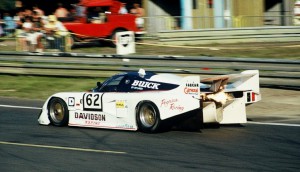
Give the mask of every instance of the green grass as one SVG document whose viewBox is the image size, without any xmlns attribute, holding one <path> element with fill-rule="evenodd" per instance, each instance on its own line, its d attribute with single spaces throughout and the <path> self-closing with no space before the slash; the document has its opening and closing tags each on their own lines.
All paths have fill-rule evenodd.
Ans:
<svg viewBox="0 0 300 172">
<path fill-rule="evenodd" d="M 300 60 L 300 42 L 275 42 L 271 43 L 251 43 L 229 44 L 217 44 L 180 47 L 164 47 L 149 45 L 136 45 L 136 55 L 170 55 L 193 56 L 204 56 L 227 57 L 237 57 L 248 58 L 246 57 L 262 58 L 293 59 Z M 0 75 L 0 96 L 5 97 L 14 97 L 36 99 L 45 99 L 54 93 L 68 91 L 85 91 L 95 87 L 97 81 L 103 81 L 102 77 L 93 79 L 87 78 L 63 78 L 49 77 L 27 76 L 22 76 Z M 94 45 L 92 46 L 80 46 L 72 50 L 72 52 L 85 53 L 110 54 L 116 54 L 116 48 L 102 47 Z M 0 51 L 15 51 L 15 41 L 11 40 L 5 40 L 0 43 Z M 151 41 L 145 42 L 144 43 L 158 44 L 160 42 Z"/>
<path fill-rule="evenodd" d="M 160 42 L 153 40 L 149 41 L 138 42 L 136 46 L 136 55 L 169 55 L 192 56 L 204 56 L 227 57 L 240 57 L 245 58 L 249 57 L 258 58 L 271 58 L 300 59 L 300 42 L 278 42 L 246 43 L 224 44 L 194 45 L 196 46 L 159 46 Z M 83 45 L 79 45 L 72 49 L 72 52 L 79 53 L 85 53 L 108 54 L 116 54 L 116 49 L 106 46 L 102 46 L 98 44 L 85 44 Z M 15 51 L 15 41 L 11 40 L 5 40 L 2 42 L 0 42 L 0 51 Z"/>
<path fill-rule="evenodd" d="M 176 46 L 172 47 L 148 45 L 136 45 L 136 55 L 170 55 L 193 56 L 204 56 L 227 57 L 252 58 L 269 58 L 292 59 L 300 59 L 300 52 L 299 50 L 300 46 L 300 42 L 274 42 L 270 43 L 248 43 L 226 44 L 223 45 L 219 44 L 202 45 L 188 46 Z M 80 46 L 72 50 L 72 52 L 83 53 L 113 54 L 116 54 L 116 48 L 94 46 L 92 47 L 80 47 Z M 159 42 L 144 42 L 154 44 L 159 44 Z"/>
<path fill-rule="evenodd" d="M 38 99 L 43 100 L 53 94 L 58 92 L 73 91 L 86 91 L 96 86 L 96 81 L 103 81 L 103 79 L 99 78 L 92 79 L 88 78 L 62 78 L 50 77 L 28 76 L 20 76 L 0 75 L 0 97 L 16 97 L 23 98 Z"/>
</svg>

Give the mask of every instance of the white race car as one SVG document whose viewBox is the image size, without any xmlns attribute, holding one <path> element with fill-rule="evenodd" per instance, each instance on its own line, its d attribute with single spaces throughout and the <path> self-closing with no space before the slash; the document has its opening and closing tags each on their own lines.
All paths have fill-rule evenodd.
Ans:
<svg viewBox="0 0 300 172">
<path fill-rule="evenodd" d="M 198 116 L 201 123 L 214 123 L 227 124 L 246 123 L 246 105 L 251 104 L 260 100 L 261 96 L 259 88 L 259 72 L 256 70 L 251 70 L 245 71 L 239 74 L 224 75 L 200 80 L 200 76 L 188 76 L 182 77 L 172 74 L 157 74 L 140 69 L 138 72 L 130 72 L 117 74 L 108 79 L 102 84 L 99 81 L 96 88 L 86 92 L 64 92 L 55 94 L 49 97 L 43 106 L 38 120 L 39 124 L 45 125 L 66 126 L 64 125 L 83 127 L 129 130 L 139 130 L 145 132 L 156 132 L 164 126 L 169 125 L 174 121 L 179 122 L 194 116 Z"/>
</svg>

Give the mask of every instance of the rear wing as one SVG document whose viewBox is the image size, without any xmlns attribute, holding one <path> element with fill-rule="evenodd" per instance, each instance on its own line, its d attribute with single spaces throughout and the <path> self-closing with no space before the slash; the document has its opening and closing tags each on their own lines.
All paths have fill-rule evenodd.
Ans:
<svg viewBox="0 0 300 172">
<path fill-rule="evenodd" d="M 259 71 L 257 70 L 247 70 L 240 73 L 241 74 L 236 74 L 224 75 L 213 77 L 202 79 L 201 82 L 207 85 L 210 85 L 209 90 L 211 92 L 217 92 L 221 90 L 223 88 L 225 92 L 244 91 L 252 91 L 258 94 L 260 93 L 259 82 Z"/>
<path fill-rule="evenodd" d="M 225 75 L 214 77 L 202 79 L 201 82 L 205 84 L 201 87 L 201 91 L 203 95 L 203 119 L 204 123 L 217 122 L 222 124 L 247 123 L 246 109 L 246 105 L 252 104 L 261 100 L 261 97 L 259 85 L 259 70 L 248 70 L 242 72 L 239 74 L 235 74 Z"/>
<path fill-rule="evenodd" d="M 221 124 L 225 124 L 246 123 L 247 121 L 246 110 L 246 106 L 252 104 L 261 100 L 261 97 L 259 85 L 259 70 L 248 70 L 237 74 L 223 75 L 214 77 L 206 78 L 200 80 L 200 76 L 187 76 L 182 78 L 179 87 L 173 90 L 185 95 L 191 95 L 195 98 L 199 100 L 200 106 L 202 110 L 203 120 L 204 123 L 212 123 L 217 122 Z M 191 101 L 187 102 L 184 102 L 190 104 Z"/>
</svg>

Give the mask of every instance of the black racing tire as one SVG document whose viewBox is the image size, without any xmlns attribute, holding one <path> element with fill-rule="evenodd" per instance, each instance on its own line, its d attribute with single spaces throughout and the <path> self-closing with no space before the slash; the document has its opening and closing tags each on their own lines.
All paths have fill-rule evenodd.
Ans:
<svg viewBox="0 0 300 172">
<path fill-rule="evenodd" d="M 160 114 L 158 109 L 156 105 L 153 103 L 149 101 L 141 101 L 137 107 L 136 114 L 136 119 L 138 127 L 139 130 L 146 133 L 153 133 L 158 132 L 161 124 Z"/>
<path fill-rule="evenodd" d="M 116 29 L 116 31 L 115 29 L 111 35 L 110 35 L 109 39 L 110 39 L 109 43 L 111 47 L 115 48 L 116 46 L 116 33 L 119 32 L 128 31 L 125 29 Z"/>
<path fill-rule="evenodd" d="M 65 126 L 68 124 L 69 118 L 69 112 L 68 108 L 66 104 L 62 99 L 58 98 L 53 98 L 49 101 L 48 106 L 48 113 L 49 119 L 54 126 Z"/>
</svg>

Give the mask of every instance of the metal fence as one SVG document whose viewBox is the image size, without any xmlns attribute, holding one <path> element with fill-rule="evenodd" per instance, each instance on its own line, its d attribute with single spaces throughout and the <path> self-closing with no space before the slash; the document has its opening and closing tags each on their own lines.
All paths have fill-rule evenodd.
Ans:
<svg viewBox="0 0 300 172">
<path fill-rule="evenodd" d="M 0 55 L 0 73 L 5 74 L 35 75 L 42 76 L 86 77 L 91 77 L 95 78 L 104 77 L 108 77 L 120 71 L 136 71 L 140 68 L 143 68 L 147 71 L 152 71 L 160 73 L 169 73 L 195 75 L 207 76 L 210 75 L 217 75 L 239 73 L 244 70 L 250 70 L 255 69 L 260 71 L 260 79 L 261 85 L 270 86 L 283 86 L 300 88 L 300 60 L 285 60 L 263 59 L 244 59 L 234 58 L 212 57 L 196 57 L 156 56 L 123 56 L 109 55 L 65 53 L 64 54 L 50 53 L 39 54 L 13 53 L 4 53 L 3 51 Z"/>
<path fill-rule="evenodd" d="M 286 16 L 280 16 L 282 15 L 274 16 L 268 15 L 266 16 L 216 16 L 212 17 L 208 16 L 188 17 L 176 16 L 162 16 L 148 17 L 144 17 L 146 31 L 151 34 L 155 34 L 161 31 L 182 30 L 181 23 L 182 19 L 187 19 L 192 22 L 192 26 L 191 30 L 196 29 L 209 29 L 232 28 L 255 27 L 261 27 L 284 26 L 295 26 L 294 17 L 290 15 Z M 216 24 L 216 22 L 222 22 L 221 23 Z"/>
<path fill-rule="evenodd" d="M 25 52 L 41 52 L 45 51 L 70 52 L 71 50 L 72 40 L 70 35 L 68 34 L 64 36 L 56 35 L 47 36 L 47 35 L 42 33 L 36 32 L 31 33 L 19 34 L 16 37 L 16 51 Z M 39 40 L 37 36 L 41 36 Z"/>
<path fill-rule="evenodd" d="M 166 16 L 144 17 L 144 26 L 146 33 L 145 35 L 139 36 L 139 39 L 145 39 L 149 38 L 154 39 L 158 39 L 164 43 L 161 38 L 161 32 L 172 31 L 199 31 L 208 29 L 212 29 L 208 32 L 214 32 L 214 30 L 219 31 L 217 30 L 221 28 L 216 28 L 216 21 L 222 21 L 223 36 L 227 36 L 226 34 L 226 30 L 230 31 L 237 28 L 264 28 L 268 27 L 268 29 L 273 27 L 284 26 L 290 26 L 294 25 L 294 16 L 275 16 L 268 15 L 264 16 L 224 16 L 210 17 L 206 16 L 192 17 L 170 16 Z M 16 51 L 35 51 L 38 49 L 35 44 L 30 43 L 27 39 L 28 36 L 20 35 L 17 29 L 7 28 L 3 26 L 3 35 L 0 39 L 16 39 Z M 69 36 L 62 38 L 55 37 L 52 39 L 44 36 L 41 40 L 45 52 L 54 51 L 60 51 L 67 52 L 71 51 L 71 47 L 74 41 Z M 182 18 L 189 18 L 192 22 L 192 28 L 189 30 L 184 30 L 180 27 Z M 179 34 L 179 32 L 174 33 L 179 36 L 185 34 Z M 176 42 L 176 39 L 172 39 L 171 42 Z M 239 35 L 246 37 L 249 35 Z M 222 36 L 222 40 L 226 40 Z M 200 41 L 203 43 L 203 40 Z"/>
<path fill-rule="evenodd" d="M 202 29 L 186 31 L 181 30 L 171 31 L 166 31 L 160 32 L 156 34 L 162 44 L 173 45 L 191 45 L 210 44 L 214 44 L 218 43 L 222 44 L 235 43 L 240 43 L 263 42 L 299 42 L 300 40 L 300 31 L 299 33 L 300 26 L 279 26 L 277 27 L 255 27 L 223 29 Z"/>
</svg>

